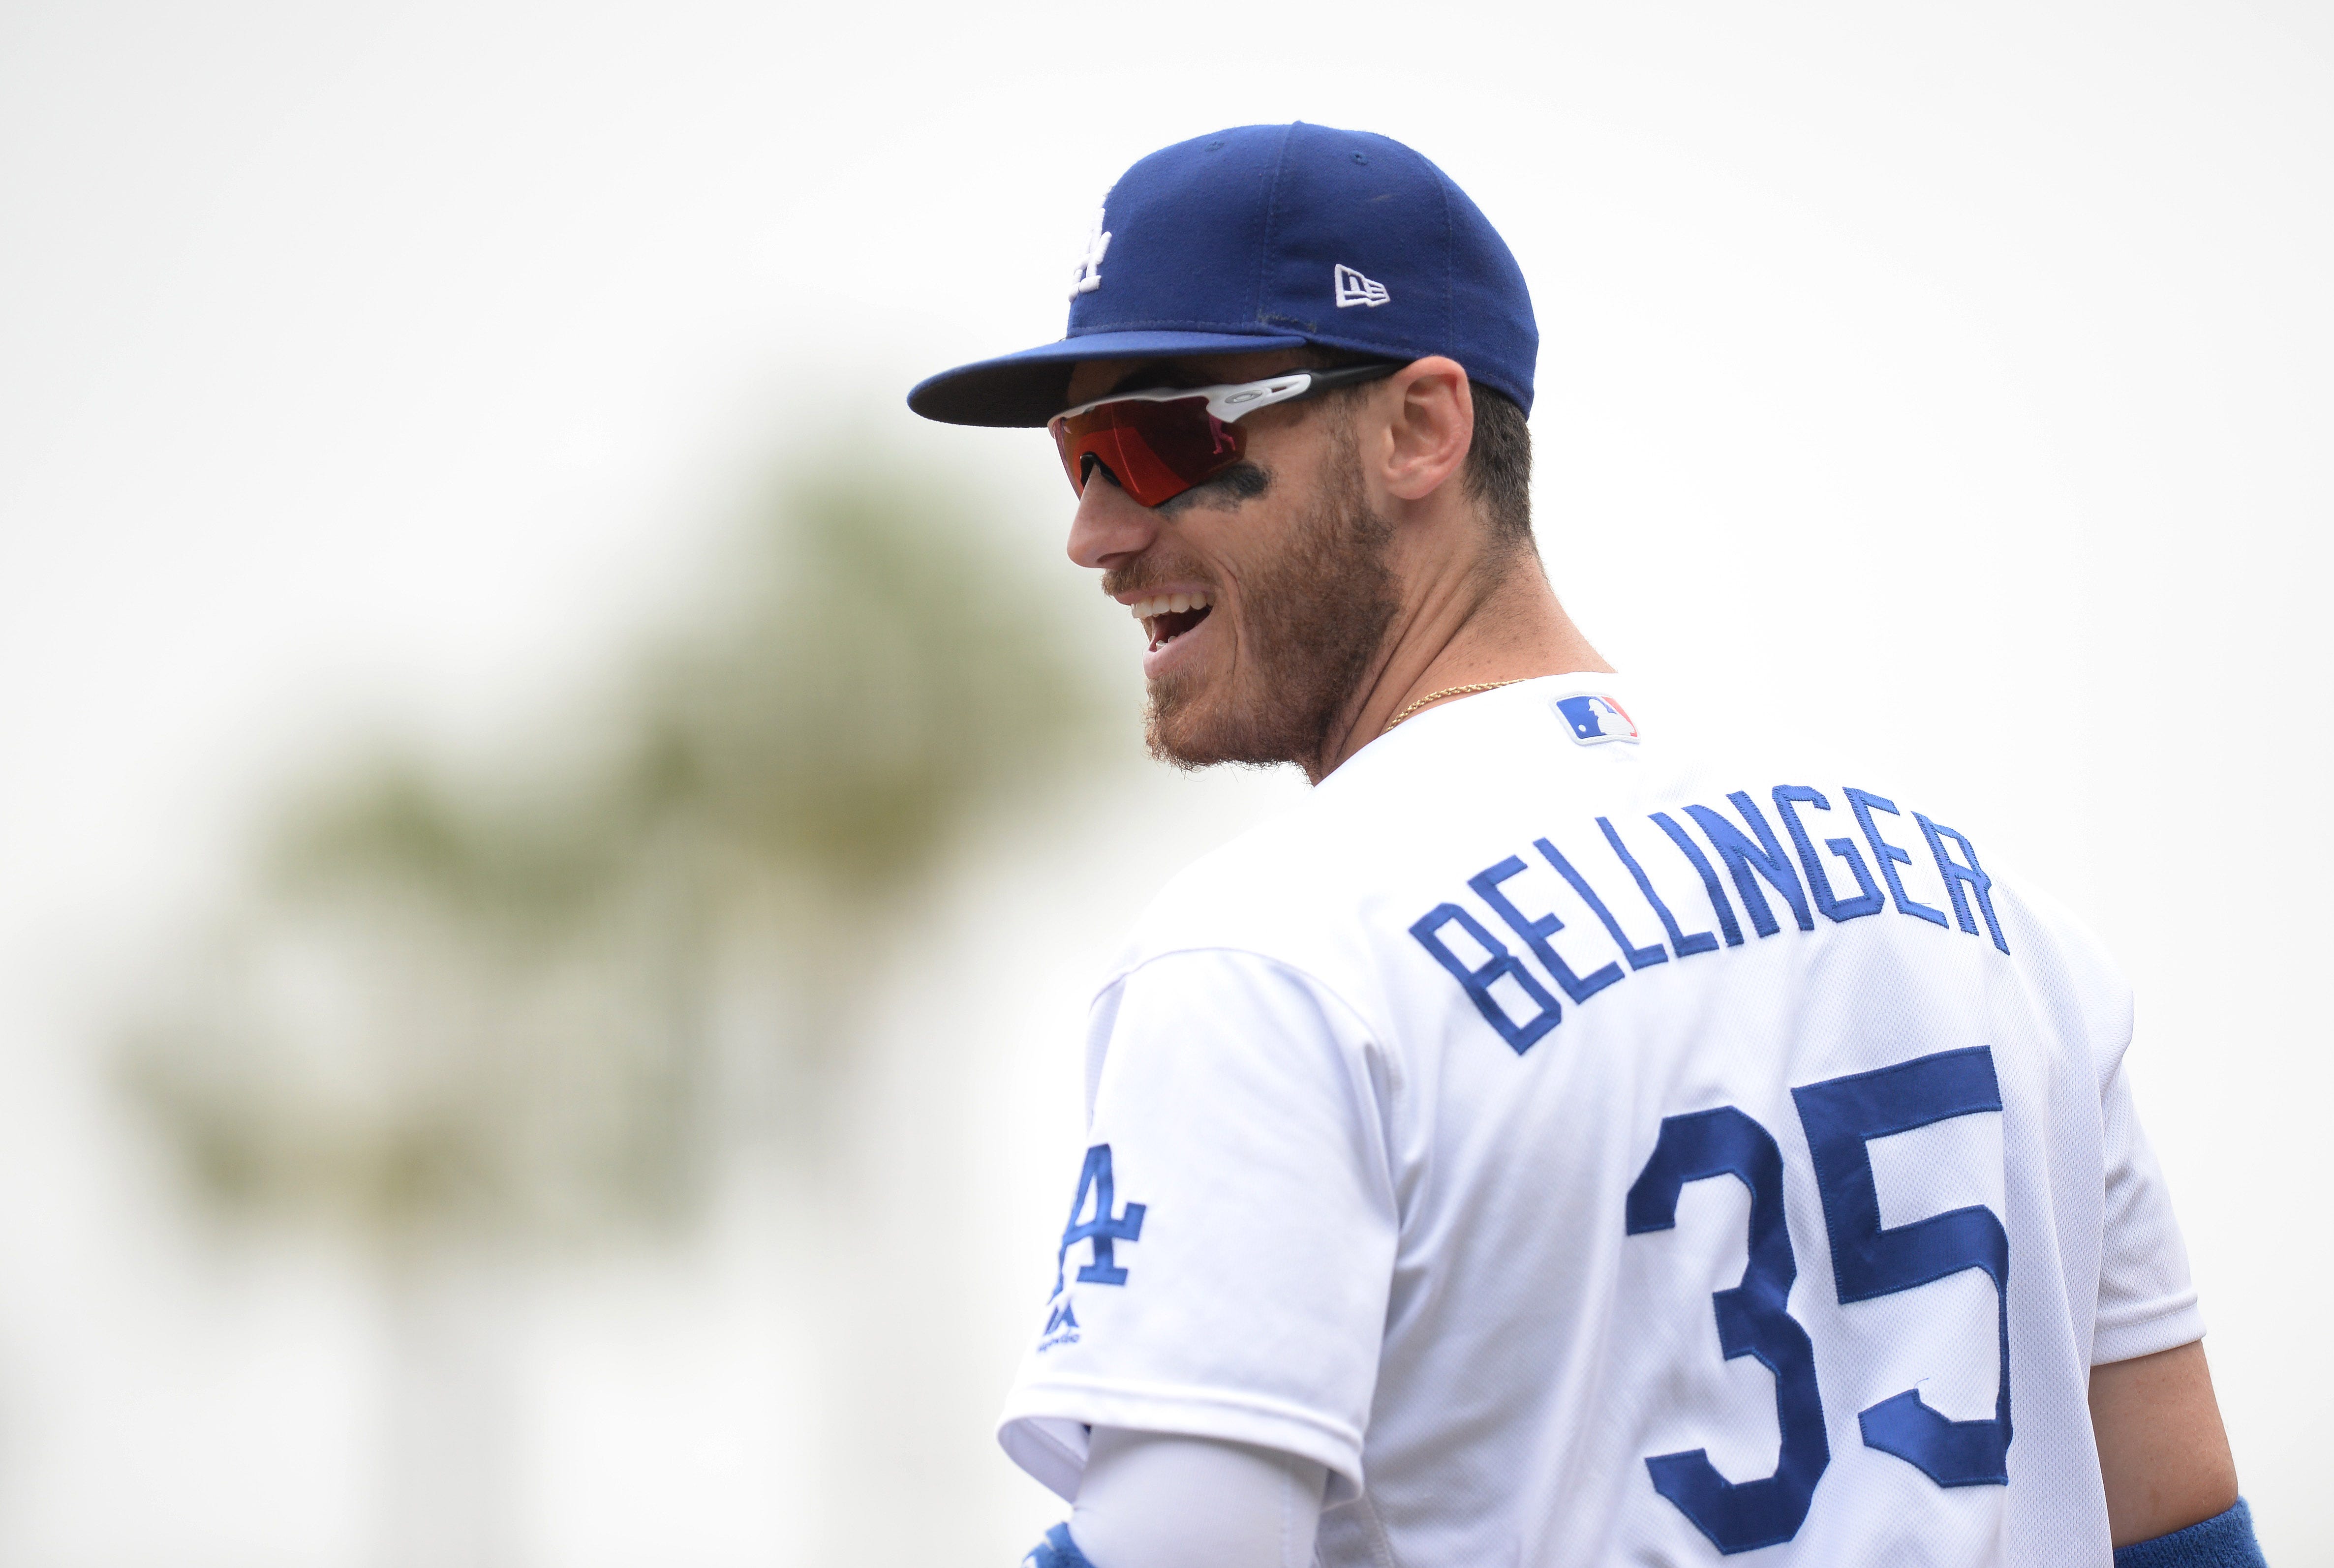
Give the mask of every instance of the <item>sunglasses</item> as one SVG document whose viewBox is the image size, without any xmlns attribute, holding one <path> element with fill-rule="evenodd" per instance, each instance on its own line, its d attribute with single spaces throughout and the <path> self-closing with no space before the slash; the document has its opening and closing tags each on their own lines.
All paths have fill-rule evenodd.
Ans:
<svg viewBox="0 0 2334 1568">
<path fill-rule="evenodd" d="M 1239 464 L 1244 456 L 1244 434 L 1236 421 L 1260 408 L 1297 401 L 1328 390 L 1383 379 L 1403 368 L 1404 361 L 1293 371 L 1262 380 L 1186 389 L 1163 389 L 1119 394 L 1075 407 L 1053 418 L 1047 424 L 1074 490 L 1081 495 L 1095 466 L 1101 466 L 1138 505 L 1153 508 Z"/>
</svg>

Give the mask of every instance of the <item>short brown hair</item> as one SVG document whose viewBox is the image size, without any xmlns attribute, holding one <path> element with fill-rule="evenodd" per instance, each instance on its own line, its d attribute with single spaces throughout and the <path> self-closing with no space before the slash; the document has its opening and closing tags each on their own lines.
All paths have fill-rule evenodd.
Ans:
<svg viewBox="0 0 2334 1568">
<path fill-rule="evenodd" d="M 1474 417 L 1473 438 L 1466 461 L 1465 482 L 1469 494 L 1481 504 L 1491 526 L 1495 543 L 1528 548 L 1532 539 L 1529 484 L 1532 457 L 1530 434 L 1524 412 L 1510 398 L 1480 383 L 1471 386 Z"/>
</svg>

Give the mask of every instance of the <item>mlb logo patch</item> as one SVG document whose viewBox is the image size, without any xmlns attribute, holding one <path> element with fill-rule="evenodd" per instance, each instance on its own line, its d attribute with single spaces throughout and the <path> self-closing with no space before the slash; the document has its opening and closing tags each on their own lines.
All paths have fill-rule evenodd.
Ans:
<svg viewBox="0 0 2334 1568">
<path fill-rule="evenodd" d="M 1637 744 L 1639 737 L 1635 725 L 1615 701 L 1607 696 L 1590 694 L 1558 698 L 1551 705 L 1558 716 L 1566 722 L 1576 743 L 1586 746 L 1617 741 Z"/>
</svg>

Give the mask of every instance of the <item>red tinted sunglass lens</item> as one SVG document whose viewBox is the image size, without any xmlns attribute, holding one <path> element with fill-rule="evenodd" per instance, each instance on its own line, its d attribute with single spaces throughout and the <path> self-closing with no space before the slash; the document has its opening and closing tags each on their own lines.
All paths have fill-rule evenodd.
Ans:
<svg viewBox="0 0 2334 1568">
<path fill-rule="evenodd" d="M 1106 466 L 1121 486 L 1139 505 L 1153 507 L 1239 463 L 1245 447 L 1240 430 L 1209 413 L 1204 398 L 1161 401 L 1132 399 L 1104 404 L 1073 416 L 1058 417 L 1049 426 L 1074 490 L 1083 493 L 1085 460 L 1089 456 Z"/>
</svg>

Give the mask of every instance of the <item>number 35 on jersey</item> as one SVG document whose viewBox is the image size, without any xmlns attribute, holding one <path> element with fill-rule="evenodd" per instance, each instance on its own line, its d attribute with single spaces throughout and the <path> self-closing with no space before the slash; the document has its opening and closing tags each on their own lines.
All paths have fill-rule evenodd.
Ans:
<svg viewBox="0 0 2334 1568">
<path fill-rule="evenodd" d="M 2011 1437 L 2008 1323 L 2009 1242 L 2000 1217 L 1984 1206 L 1967 1207 L 1898 1227 L 1883 1226 L 1869 1141 L 2002 1106 L 1990 1051 L 1977 1047 L 1934 1053 L 1876 1071 L 1797 1087 L 1791 1092 L 1815 1167 L 1838 1299 L 1843 1305 L 1916 1289 L 1965 1270 L 1982 1270 L 1993 1282 L 1998 1313 L 1999 1370 L 1994 1417 L 1982 1420 L 1949 1420 L 1908 1388 L 1857 1411 L 1864 1444 L 1910 1463 L 1940 1487 L 2008 1484 L 2007 1454 Z M 1723 1176 L 1739 1179 L 1750 1193 L 1748 1261 L 1739 1284 L 1712 1296 L 1723 1357 L 1752 1357 L 1773 1373 L 1780 1443 L 1776 1471 L 1757 1480 L 1728 1482 L 1701 1448 L 1646 1457 L 1654 1486 L 1726 1554 L 1791 1540 L 1808 1516 L 1830 1454 L 1812 1341 L 1787 1306 L 1798 1267 L 1785 1217 L 1783 1154 L 1771 1132 L 1731 1104 L 1664 1119 L 1651 1155 L 1626 1195 L 1626 1233 L 1633 1236 L 1673 1229 L 1685 1185 Z"/>
</svg>

